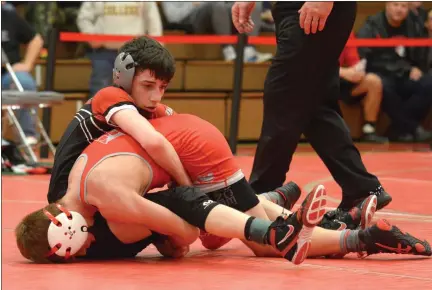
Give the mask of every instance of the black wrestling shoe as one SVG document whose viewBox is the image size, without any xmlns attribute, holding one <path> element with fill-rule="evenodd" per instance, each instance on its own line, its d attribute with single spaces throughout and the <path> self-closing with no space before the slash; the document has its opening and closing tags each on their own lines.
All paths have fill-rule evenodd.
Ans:
<svg viewBox="0 0 432 290">
<path fill-rule="evenodd" d="M 284 203 L 283 207 L 288 210 L 291 210 L 292 208 L 301 196 L 301 190 L 299 186 L 295 183 L 291 181 L 286 184 L 282 186 L 275 189 L 274 192 L 276 192 L 280 194 L 283 198 L 284 199 Z"/>
<path fill-rule="evenodd" d="M 321 220 L 325 212 L 326 200 L 326 192 L 323 185 L 318 185 L 307 195 L 300 208 L 297 212 L 293 213 L 287 217 L 278 217 L 271 225 L 267 234 L 268 243 L 272 246 L 286 259 L 297 265 L 302 263 L 307 256 L 310 246 L 313 229 Z"/>
<path fill-rule="evenodd" d="M 377 191 L 377 192 L 372 193 L 377 196 L 377 210 L 379 210 L 385 207 L 392 202 L 392 197 L 380 186 Z"/>
<path fill-rule="evenodd" d="M 370 195 L 369 197 L 362 201 L 354 207 L 348 211 L 339 208 L 335 210 L 327 212 L 319 226 L 327 229 L 340 231 L 345 229 L 349 229 L 353 230 L 358 229 L 366 229 L 370 225 L 376 210 L 377 204 L 377 197 L 374 195 Z"/>
<path fill-rule="evenodd" d="M 386 219 L 381 219 L 373 226 L 359 232 L 359 237 L 364 246 L 363 250 L 367 252 L 368 255 L 382 253 L 406 254 L 426 256 L 432 256 L 431 245 L 426 241 L 422 241 L 402 231 L 397 227 L 390 224 Z"/>
<path fill-rule="evenodd" d="M 392 198 L 384 189 L 380 184 L 374 191 L 369 192 L 369 195 L 373 195 L 377 196 L 377 210 L 379 210 L 385 207 L 392 202 Z M 366 196 L 353 200 L 352 203 L 349 200 L 347 204 L 347 202 L 343 200 L 339 206 L 339 208 L 345 209 L 350 208 L 349 204 L 355 205 L 362 201 L 362 200 L 366 198 L 367 194 Z"/>
</svg>

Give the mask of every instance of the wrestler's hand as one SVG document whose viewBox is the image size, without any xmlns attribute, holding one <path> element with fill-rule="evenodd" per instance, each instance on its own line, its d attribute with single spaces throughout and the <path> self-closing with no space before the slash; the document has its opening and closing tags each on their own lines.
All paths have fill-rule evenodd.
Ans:
<svg viewBox="0 0 432 290">
<path fill-rule="evenodd" d="M 325 28 L 326 21 L 333 7 L 333 2 L 305 2 L 299 11 L 300 15 L 300 26 L 308 36 L 311 32 L 314 34 L 318 31 L 317 30 L 321 31 Z"/>
<path fill-rule="evenodd" d="M 255 7 L 255 2 L 236 2 L 232 7 L 232 17 L 234 26 L 235 26 L 239 33 L 248 33 L 252 32 L 254 26 L 254 22 L 252 20 L 251 15 Z"/>
<path fill-rule="evenodd" d="M 165 257 L 172 258 L 181 258 L 185 256 L 189 251 L 189 246 L 177 246 L 173 241 L 168 238 L 161 241 L 153 243 L 159 252 L 161 254 Z"/>
</svg>

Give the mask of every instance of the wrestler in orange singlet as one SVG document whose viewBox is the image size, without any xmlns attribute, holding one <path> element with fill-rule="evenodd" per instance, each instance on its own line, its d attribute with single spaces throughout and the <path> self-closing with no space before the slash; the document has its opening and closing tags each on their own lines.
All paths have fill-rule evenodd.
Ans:
<svg viewBox="0 0 432 290">
<path fill-rule="evenodd" d="M 151 124 L 173 145 L 194 185 L 206 193 L 214 192 L 225 188 L 243 179 L 244 176 L 234 158 L 222 133 L 213 125 L 193 115 L 182 114 L 150 120 Z M 172 181 L 171 177 L 159 166 L 154 162 L 146 151 L 132 138 L 119 130 L 114 130 L 97 139 L 95 143 L 88 147 L 81 156 L 85 156 L 87 160 L 82 176 L 80 187 L 81 200 L 85 201 L 85 186 L 86 176 L 93 167 L 108 156 L 129 154 L 138 155 L 146 161 L 151 169 L 152 177 L 148 182 L 145 192 L 155 188 L 162 187 Z M 200 237 L 205 247 L 211 249 L 216 249 L 227 243 L 230 239 L 218 237 L 203 233 Z M 241 202 L 234 197 L 225 194 L 226 201 L 216 197 L 218 202 L 230 205 L 228 201 Z M 258 199 L 252 200 L 252 204 L 245 207 L 239 208 L 245 211 L 255 206 Z"/>
</svg>

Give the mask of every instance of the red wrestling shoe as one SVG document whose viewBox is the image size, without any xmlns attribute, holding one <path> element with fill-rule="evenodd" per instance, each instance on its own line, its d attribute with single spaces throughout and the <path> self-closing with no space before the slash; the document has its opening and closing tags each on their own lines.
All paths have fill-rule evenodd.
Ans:
<svg viewBox="0 0 432 290">
<path fill-rule="evenodd" d="M 212 250 L 216 250 L 220 248 L 224 245 L 231 241 L 231 238 L 226 238 L 207 233 L 207 232 L 200 230 L 200 233 L 199 238 L 201 241 L 203 246 L 207 249 Z"/>
</svg>

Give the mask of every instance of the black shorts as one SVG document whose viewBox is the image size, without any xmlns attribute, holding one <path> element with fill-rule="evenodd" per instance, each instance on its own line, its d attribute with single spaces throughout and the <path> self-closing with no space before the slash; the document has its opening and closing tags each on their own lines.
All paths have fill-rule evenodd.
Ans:
<svg viewBox="0 0 432 290">
<path fill-rule="evenodd" d="M 242 212 L 246 212 L 254 207 L 259 204 L 259 200 L 256 193 L 244 177 L 242 179 L 235 183 L 222 189 L 211 192 L 207 194 L 212 200 L 238 210 Z"/>
<path fill-rule="evenodd" d="M 358 96 L 352 96 L 352 90 L 358 85 L 342 78 L 340 78 L 340 100 L 344 102 L 345 104 L 352 105 L 360 103 L 364 98 L 367 94 L 363 94 Z"/>
<path fill-rule="evenodd" d="M 221 189 L 206 194 L 210 199 L 240 211 L 245 212 L 259 204 L 259 200 L 255 192 L 245 178 L 243 178 L 235 183 Z M 186 206 L 180 204 L 177 198 L 180 195 L 191 195 L 195 194 L 198 199 L 200 195 L 196 190 L 188 191 L 183 190 L 188 187 L 176 187 L 174 188 L 165 190 L 145 195 L 146 198 L 169 209 L 180 217 L 184 218 L 185 213 L 183 213 Z"/>
</svg>

